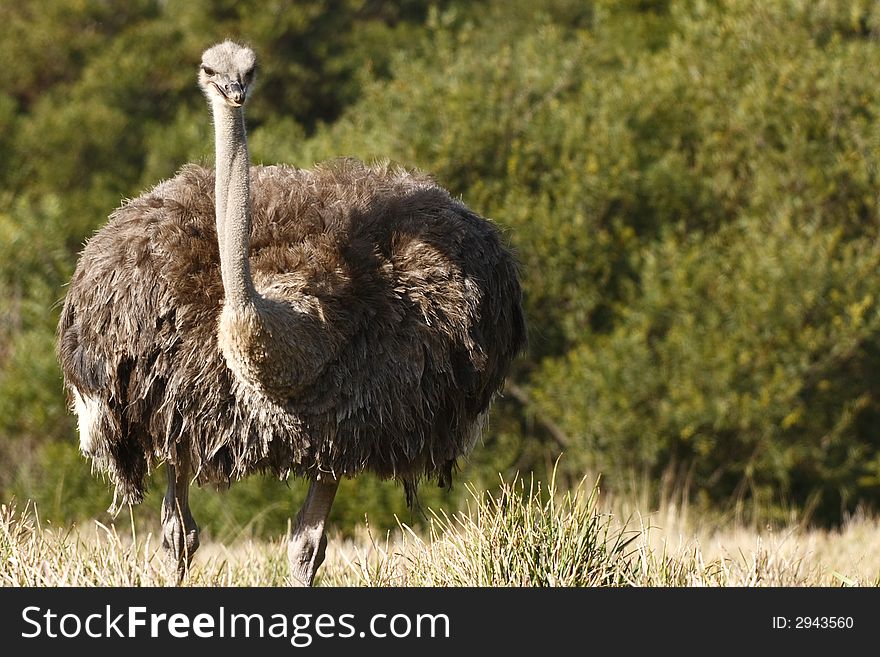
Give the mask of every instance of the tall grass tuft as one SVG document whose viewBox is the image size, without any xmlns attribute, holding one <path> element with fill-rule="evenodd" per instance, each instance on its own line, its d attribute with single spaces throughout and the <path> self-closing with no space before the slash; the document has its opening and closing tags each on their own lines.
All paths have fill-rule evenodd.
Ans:
<svg viewBox="0 0 880 657">
<path fill-rule="evenodd" d="M 409 556 L 407 584 L 438 586 L 613 586 L 626 584 L 634 579 L 631 557 L 635 551 L 631 546 L 639 534 L 618 525 L 611 514 L 601 512 L 598 507 L 598 484 L 587 489 L 584 479 L 575 489 L 560 494 L 553 476 L 545 486 L 531 478 L 527 484 L 521 479 L 502 483 L 500 493 L 496 495 L 469 488 L 471 498 L 465 511 L 450 516 L 444 513 L 433 513 L 427 542 L 409 528 L 404 528 L 417 547 Z"/>
</svg>

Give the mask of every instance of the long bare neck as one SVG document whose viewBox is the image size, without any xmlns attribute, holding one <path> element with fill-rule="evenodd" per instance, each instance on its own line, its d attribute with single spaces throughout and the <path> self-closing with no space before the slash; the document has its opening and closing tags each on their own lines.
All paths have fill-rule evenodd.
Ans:
<svg viewBox="0 0 880 657">
<path fill-rule="evenodd" d="M 242 107 L 234 108 L 215 101 L 212 105 L 215 131 L 216 167 L 215 194 L 217 234 L 219 245 L 222 277 L 225 294 L 225 303 L 235 309 L 241 309 L 252 305 L 256 295 L 249 266 L 249 253 L 251 222 L 249 170 L 250 162 Z"/>
<path fill-rule="evenodd" d="M 257 388 L 264 394 L 280 399 L 287 399 L 318 374 L 332 349 L 332 337 L 317 318 L 321 314 L 317 308 L 310 312 L 307 300 L 300 299 L 297 308 L 292 307 L 290 300 L 257 293 L 251 276 L 249 261 L 251 214 L 249 182 L 249 159 L 242 109 L 215 102 L 213 106 L 216 143 L 216 217 L 221 269 L 225 298 L 219 320 L 217 338 L 228 367 L 240 381 Z"/>
</svg>

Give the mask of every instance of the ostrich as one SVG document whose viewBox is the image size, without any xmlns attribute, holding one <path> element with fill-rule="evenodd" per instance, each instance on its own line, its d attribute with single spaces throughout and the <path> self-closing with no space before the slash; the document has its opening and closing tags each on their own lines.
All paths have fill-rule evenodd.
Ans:
<svg viewBox="0 0 880 657">
<path fill-rule="evenodd" d="M 305 170 L 287 166 L 250 166 L 243 110 L 253 85 L 256 57 L 250 48 L 226 40 L 204 51 L 197 79 L 214 115 L 216 170 L 191 164 L 139 197 L 124 203 L 84 245 L 66 295 L 58 328 L 58 350 L 65 386 L 78 420 L 81 451 L 115 484 L 114 505 L 142 502 L 146 474 L 163 461 L 169 477 L 161 513 L 164 551 L 182 579 L 199 544 L 199 529 L 187 504 L 190 483 L 226 484 L 256 472 L 308 478 L 311 484 L 288 541 L 291 584 L 311 585 L 326 550 L 324 528 L 340 479 L 368 471 L 402 483 L 410 504 L 421 479 L 448 486 L 458 459 L 472 448 L 489 406 L 526 338 L 516 264 L 494 225 L 454 199 L 425 174 L 343 158 Z"/>
</svg>

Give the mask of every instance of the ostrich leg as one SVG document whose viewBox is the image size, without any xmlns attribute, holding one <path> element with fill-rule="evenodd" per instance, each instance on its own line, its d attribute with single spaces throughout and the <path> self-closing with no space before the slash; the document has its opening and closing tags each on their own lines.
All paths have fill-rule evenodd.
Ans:
<svg viewBox="0 0 880 657">
<path fill-rule="evenodd" d="M 312 586 L 316 571 L 324 559 L 327 541 L 324 535 L 324 526 L 333 503 L 338 486 L 338 480 L 318 474 L 312 481 L 304 503 L 297 516 L 288 547 L 288 556 L 290 564 L 290 583 L 295 586 Z"/>
<path fill-rule="evenodd" d="M 167 462 L 168 485 L 162 508 L 163 547 L 170 565 L 177 569 L 179 583 L 187 571 L 193 555 L 199 546 L 199 529 L 191 514 L 188 501 L 190 465 L 188 456 L 180 459 L 176 465 Z"/>
</svg>

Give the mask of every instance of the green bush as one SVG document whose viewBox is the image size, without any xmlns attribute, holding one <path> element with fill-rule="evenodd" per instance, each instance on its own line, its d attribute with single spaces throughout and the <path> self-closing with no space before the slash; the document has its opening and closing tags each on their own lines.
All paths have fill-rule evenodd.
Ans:
<svg viewBox="0 0 880 657">
<path fill-rule="evenodd" d="M 880 311 L 876 295 L 880 254 L 872 240 L 844 241 L 841 229 L 796 225 L 789 216 L 742 221 L 705 238 L 666 236 L 645 254 L 641 285 L 614 330 L 574 349 L 563 358 L 547 360 L 533 394 L 543 412 L 557 419 L 568 433 L 584 438 L 583 460 L 570 464 L 605 472 L 611 486 L 624 484 L 629 472 L 648 468 L 657 474 L 670 464 L 683 466 L 691 483 L 712 503 L 749 497 L 768 508 L 782 499 L 818 504 L 821 517 L 835 517 L 860 501 L 876 505 L 880 498 L 875 434 L 880 409 L 871 372 L 877 368 Z"/>
</svg>

